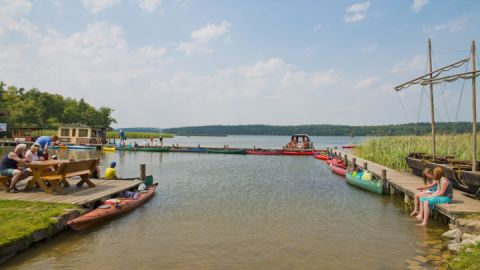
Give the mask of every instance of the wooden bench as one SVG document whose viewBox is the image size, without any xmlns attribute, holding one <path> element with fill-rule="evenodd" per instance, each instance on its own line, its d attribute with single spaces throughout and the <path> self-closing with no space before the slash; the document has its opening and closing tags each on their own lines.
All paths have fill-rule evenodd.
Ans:
<svg viewBox="0 0 480 270">
<path fill-rule="evenodd" d="M 8 186 L 7 184 L 11 177 L 5 176 L 0 176 L 0 190 L 8 191 Z"/>
<path fill-rule="evenodd" d="M 64 190 L 61 186 L 62 183 L 65 187 L 69 187 L 68 181 L 65 179 L 79 176 L 81 179 L 77 185 L 79 188 L 85 183 L 90 187 L 95 187 L 94 183 L 90 181 L 89 177 L 92 173 L 96 167 L 99 162 L 99 159 L 88 159 L 90 160 L 69 161 L 71 162 L 62 163 L 54 172 L 44 175 L 40 176 L 40 181 L 44 181 L 50 183 L 50 188 L 45 191 L 50 194 L 56 192 L 60 194 L 65 194 Z"/>
</svg>

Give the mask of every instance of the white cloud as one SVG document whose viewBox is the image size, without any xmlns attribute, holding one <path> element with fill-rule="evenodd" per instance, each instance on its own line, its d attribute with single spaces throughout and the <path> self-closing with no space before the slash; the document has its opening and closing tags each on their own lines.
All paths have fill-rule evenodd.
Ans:
<svg viewBox="0 0 480 270">
<path fill-rule="evenodd" d="M 143 55 L 147 57 L 159 57 L 164 56 L 168 49 L 160 47 L 155 47 L 151 45 L 150 46 L 144 47 L 139 49 L 138 51 Z"/>
<path fill-rule="evenodd" d="M 469 15 L 464 15 L 464 16 L 454 19 L 451 20 L 444 24 L 434 25 L 436 26 L 430 27 L 426 27 L 424 28 L 425 32 L 433 33 L 438 32 L 442 32 L 455 33 L 460 31 L 464 29 L 467 24 L 467 23 L 471 16 Z"/>
<path fill-rule="evenodd" d="M 147 12 L 152 12 L 156 10 L 162 4 L 162 0 L 136 0 L 137 3 L 141 9 Z"/>
<path fill-rule="evenodd" d="M 360 21 L 365 19 L 366 17 L 366 13 L 371 4 L 370 0 L 367 0 L 369 1 L 357 3 L 347 7 L 345 10 L 344 21 L 347 23 L 351 23 Z"/>
<path fill-rule="evenodd" d="M 418 12 L 426 5 L 428 4 L 429 0 L 413 0 L 412 6 L 412 10 L 417 13 Z"/>
<path fill-rule="evenodd" d="M 32 5 L 29 1 L 23 0 L 5 0 L 0 6 L 0 35 L 9 32 L 19 32 L 23 34 L 28 36 L 32 36 L 36 34 L 36 27 L 31 24 L 26 18 L 31 11 Z"/>
<path fill-rule="evenodd" d="M 231 26 L 230 22 L 224 20 L 221 24 L 217 25 L 210 23 L 199 29 L 192 32 L 190 36 L 191 36 L 191 42 L 182 42 L 177 45 L 176 50 L 185 53 L 187 56 L 198 53 L 199 54 L 210 54 L 214 50 L 207 46 L 209 42 L 223 36 L 228 33 Z M 228 37 L 224 40 L 229 41 Z"/>
<path fill-rule="evenodd" d="M 96 13 L 106 9 L 110 8 L 119 3 L 120 3 L 120 0 L 82 0 L 84 7 L 92 13 Z"/>
<path fill-rule="evenodd" d="M 355 83 L 354 86 L 355 89 L 361 89 L 359 90 L 371 88 L 374 84 L 380 80 L 380 77 L 376 76 L 370 76 Z"/>
<path fill-rule="evenodd" d="M 398 63 L 393 66 L 390 72 L 391 74 L 395 74 L 404 72 L 413 71 L 419 71 L 424 69 L 425 67 L 426 61 L 426 57 L 423 55 L 417 55 L 412 58 L 412 59 L 408 60 L 404 60 Z"/>
<path fill-rule="evenodd" d="M 217 25 L 210 23 L 209 23 L 205 26 L 197 30 L 196 30 L 191 33 L 191 38 L 196 41 L 200 43 L 207 43 L 212 39 L 216 38 L 228 32 L 231 25 L 232 24 L 224 20 L 221 25 Z"/>
</svg>

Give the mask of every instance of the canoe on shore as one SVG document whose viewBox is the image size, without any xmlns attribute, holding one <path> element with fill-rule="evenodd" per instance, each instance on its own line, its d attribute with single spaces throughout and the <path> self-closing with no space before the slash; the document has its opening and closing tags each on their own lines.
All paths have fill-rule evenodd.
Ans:
<svg viewBox="0 0 480 270">
<path fill-rule="evenodd" d="M 367 180 L 363 180 L 361 177 L 352 175 L 352 172 L 346 172 L 346 179 L 347 183 L 362 189 L 381 195 L 383 194 L 383 190 L 384 190 L 382 183 L 377 179 Z"/>
<path fill-rule="evenodd" d="M 246 149 L 208 149 L 208 153 L 221 154 L 246 154 Z"/>
<path fill-rule="evenodd" d="M 283 151 L 279 150 L 268 150 L 256 149 L 252 149 L 250 150 L 246 150 L 247 155 L 248 154 L 255 155 L 282 155 L 283 153 Z"/>
<path fill-rule="evenodd" d="M 68 224 L 71 228 L 77 231 L 85 229 L 91 226 L 107 220 L 112 218 L 117 215 L 130 211 L 148 201 L 155 193 L 156 188 L 156 184 L 149 186 L 145 193 L 140 193 L 138 199 L 130 199 L 122 198 L 118 203 L 118 207 L 113 205 L 108 208 L 97 208 L 81 216 L 76 218 L 69 221 Z"/>
<path fill-rule="evenodd" d="M 331 171 L 336 174 L 341 176 L 345 176 L 347 172 L 347 171 L 346 167 L 341 165 L 332 164 L 330 165 L 331 167 Z"/>
</svg>

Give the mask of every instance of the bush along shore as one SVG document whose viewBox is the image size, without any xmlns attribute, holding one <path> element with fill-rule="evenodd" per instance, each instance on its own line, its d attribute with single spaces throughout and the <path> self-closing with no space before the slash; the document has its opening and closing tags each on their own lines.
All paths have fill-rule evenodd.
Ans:
<svg viewBox="0 0 480 270">
<path fill-rule="evenodd" d="M 408 171 L 410 170 L 406 162 L 406 157 L 409 152 L 418 152 L 431 153 L 432 143 L 431 136 L 406 136 L 374 137 L 370 138 L 354 149 L 354 154 L 360 157 L 399 171 Z M 448 269 L 480 269 L 480 216 L 466 216 L 455 221 L 455 224 L 449 224 L 450 230 L 441 235 L 448 241 L 447 246 L 450 251 L 457 254 L 448 261 Z M 439 135 L 436 137 L 437 155 L 454 155 L 456 159 L 471 160 L 471 134 L 458 134 L 456 135 Z"/>
<path fill-rule="evenodd" d="M 67 221 L 80 215 L 83 210 L 73 205 L 65 204 L 4 200 L 0 200 L 0 264 L 17 253 L 28 248 L 31 244 L 48 238 L 58 233 L 67 228 Z"/>
</svg>

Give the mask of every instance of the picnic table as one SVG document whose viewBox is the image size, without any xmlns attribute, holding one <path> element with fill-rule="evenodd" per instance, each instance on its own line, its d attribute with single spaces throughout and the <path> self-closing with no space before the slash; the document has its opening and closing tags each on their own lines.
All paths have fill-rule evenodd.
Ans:
<svg viewBox="0 0 480 270">
<path fill-rule="evenodd" d="M 37 161 L 25 164 L 25 165 L 29 167 L 32 172 L 32 179 L 26 184 L 25 191 L 31 190 L 37 185 L 45 192 L 51 194 L 54 192 L 61 194 L 66 194 L 61 186 L 69 187 L 69 184 L 66 178 L 80 176 L 82 180 L 76 185 L 80 187 L 85 183 L 90 187 L 95 187 L 94 183 L 90 181 L 89 177 L 97 165 L 98 163 L 98 159 L 91 159 L 89 160 L 80 160 L 76 161 L 62 160 L 57 160 Z"/>
</svg>

